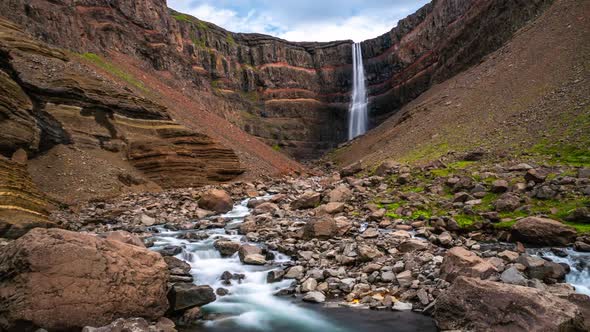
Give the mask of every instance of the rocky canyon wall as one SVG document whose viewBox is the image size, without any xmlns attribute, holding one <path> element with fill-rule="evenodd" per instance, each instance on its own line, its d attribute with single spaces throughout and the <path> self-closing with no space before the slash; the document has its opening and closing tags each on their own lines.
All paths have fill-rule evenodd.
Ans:
<svg viewBox="0 0 590 332">
<path fill-rule="evenodd" d="M 347 135 L 347 111 L 352 83 L 352 63 L 351 41 L 320 43 L 294 43 L 263 35 L 234 33 L 187 15 L 168 9 L 162 0 L 127 1 L 123 0 L 4 0 L 0 5 L 0 13 L 21 24 L 30 32 L 48 42 L 77 52 L 122 53 L 140 59 L 156 70 L 169 72 L 186 93 L 197 96 L 209 110 L 220 115 L 271 145 L 296 157 L 305 159 L 315 157 L 344 141 Z M 388 33 L 362 43 L 371 101 L 370 112 L 372 126 L 376 125 L 431 86 L 480 61 L 485 55 L 501 46 L 518 29 L 540 12 L 552 0 L 435 0 L 404 20 Z"/>
</svg>

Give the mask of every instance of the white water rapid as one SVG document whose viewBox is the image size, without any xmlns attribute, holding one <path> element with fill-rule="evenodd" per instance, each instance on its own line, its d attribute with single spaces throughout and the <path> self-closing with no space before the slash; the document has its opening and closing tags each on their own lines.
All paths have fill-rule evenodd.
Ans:
<svg viewBox="0 0 590 332">
<path fill-rule="evenodd" d="M 162 227 L 157 227 L 159 233 L 154 236 L 155 243 L 154 250 L 168 245 L 183 246 L 183 251 L 176 257 L 192 265 L 191 273 L 198 285 L 209 285 L 214 289 L 221 287 L 228 289 L 230 293 L 226 296 L 218 296 L 217 301 L 203 307 L 203 312 L 211 314 L 218 318 L 207 321 L 197 331 L 310 331 L 344 332 L 349 330 L 336 325 L 319 314 L 284 298 L 275 296 L 274 293 L 281 289 L 291 287 L 292 279 L 270 284 L 265 280 L 269 271 L 279 268 L 281 264 L 290 261 L 290 258 L 277 252 L 273 252 L 275 256 L 273 265 L 259 266 L 245 265 L 241 263 L 237 253 L 228 258 L 223 258 L 214 247 L 214 242 L 220 239 L 225 239 L 248 244 L 244 237 L 233 231 L 249 213 L 247 206 L 248 200 L 244 200 L 239 204 L 235 205 L 233 211 L 221 216 L 231 220 L 224 229 L 215 229 L 207 230 L 209 237 L 199 241 L 191 241 L 177 238 L 186 231 L 169 231 Z M 245 275 L 242 283 L 234 282 L 229 286 L 223 284 L 220 276 L 226 271 Z"/>
<path fill-rule="evenodd" d="M 358 136 L 363 134 L 367 131 L 368 121 L 368 99 L 362 53 L 361 44 L 359 43 L 354 43 L 352 47 L 353 59 L 353 87 L 352 100 L 349 109 L 349 133 L 348 138 L 351 140 Z"/>
<path fill-rule="evenodd" d="M 556 263 L 565 263 L 570 266 L 570 271 L 566 276 L 566 282 L 572 285 L 578 293 L 585 294 L 590 296 L 590 253 L 579 252 L 569 248 L 564 250 L 567 256 L 561 257 L 552 252 L 550 249 L 541 249 L 533 250 L 533 253 L 539 256 L 550 260 Z"/>
</svg>

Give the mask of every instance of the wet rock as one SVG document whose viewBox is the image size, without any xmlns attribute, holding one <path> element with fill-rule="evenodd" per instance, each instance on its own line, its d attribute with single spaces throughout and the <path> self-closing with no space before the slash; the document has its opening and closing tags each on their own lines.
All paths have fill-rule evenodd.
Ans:
<svg viewBox="0 0 590 332">
<path fill-rule="evenodd" d="M 163 256 L 175 256 L 181 253 L 182 251 L 182 247 L 178 246 L 168 245 L 170 246 L 166 246 L 159 250 L 159 253 Z"/>
<path fill-rule="evenodd" d="M 318 193 L 310 191 L 303 193 L 300 197 L 291 202 L 291 208 L 296 210 L 305 209 L 309 209 L 317 207 L 320 203 L 321 195 Z"/>
<path fill-rule="evenodd" d="M 149 216 L 145 214 L 142 214 L 140 217 L 141 223 L 146 226 L 152 226 L 156 224 L 156 219 Z"/>
<path fill-rule="evenodd" d="M 16 322 L 23 328 L 28 324 L 45 327 L 50 330 L 65 329 L 80 329 L 85 326 L 102 326 L 110 323 L 120 317 L 142 316 L 151 319 L 157 319 L 163 315 L 168 306 L 166 298 L 166 283 L 168 279 L 167 265 L 159 254 L 140 247 L 126 244 L 116 241 L 108 241 L 95 236 L 56 229 L 41 229 L 37 228 L 4 247 L 0 254 L 0 273 L 3 277 L 0 282 L 2 310 L 0 320 L 6 329 Z"/>
<path fill-rule="evenodd" d="M 190 275 L 191 267 L 189 264 L 175 257 L 169 256 L 165 256 L 167 257 L 163 257 L 167 265 L 170 272 L 170 274 L 177 275 Z"/>
<path fill-rule="evenodd" d="M 312 291 L 307 293 L 306 293 L 304 297 L 303 296 L 303 301 L 307 302 L 316 303 L 321 303 L 325 302 L 326 298 L 324 294 L 320 292 L 316 291 Z"/>
<path fill-rule="evenodd" d="M 219 296 L 225 296 L 229 294 L 229 290 L 225 288 L 224 288 L 221 287 L 216 289 L 216 295 Z"/>
<path fill-rule="evenodd" d="M 266 259 L 263 254 L 263 250 L 257 246 L 245 244 L 245 245 L 240 246 L 238 253 L 241 262 L 245 264 L 252 265 L 262 265 L 266 264 Z"/>
<path fill-rule="evenodd" d="M 194 307 L 206 305 L 216 300 L 216 296 L 214 290 L 209 286 L 198 286 L 191 283 L 178 283 L 173 285 L 168 293 L 168 300 L 170 304 L 170 309 L 173 311 L 180 311 Z"/>
<path fill-rule="evenodd" d="M 575 250 L 582 252 L 590 252 L 590 244 L 585 242 L 580 241 L 576 241 L 574 245 Z"/>
<path fill-rule="evenodd" d="M 435 306 L 434 317 L 439 328 L 443 330 L 505 331 L 583 331 L 583 318 L 579 309 L 574 304 L 545 292 L 531 288 L 464 277 L 459 277 L 447 291 L 437 299 Z M 472 299 L 483 299 L 478 301 Z"/>
<path fill-rule="evenodd" d="M 301 292 L 305 293 L 308 292 L 315 291 L 316 288 L 318 284 L 316 279 L 312 278 L 307 278 L 301 285 Z"/>
<path fill-rule="evenodd" d="M 267 283 L 271 283 L 278 282 L 282 280 L 285 274 L 285 271 L 283 270 L 273 270 L 268 272 L 266 280 L 267 280 Z"/>
<path fill-rule="evenodd" d="M 233 202 L 230 196 L 226 191 L 217 189 L 211 189 L 202 194 L 198 202 L 199 208 L 207 210 L 214 211 L 217 213 L 225 213 L 231 211 L 233 207 Z"/>
<path fill-rule="evenodd" d="M 537 279 L 546 281 L 551 282 L 559 281 L 564 279 L 567 271 L 562 265 L 553 262 L 547 261 L 541 258 L 527 255 L 521 255 L 517 260 L 517 262 L 523 265 L 526 269 L 525 271 L 528 276 L 533 279 Z"/>
<path fill-rule="evenodd" d="M 295 279 L 299 280 L 303 278 L 304 276 L 304 267 L 299 265 L 300 266 L 294 266 L 288 269 L 284 276 L 284 278 L 289 279 Z"/>
<path fill-rule="evenodd" d="M 154 325 L 152 325 L 143 318 L 130 318 L 126 319 L 120 318 L 110 324 L 102 327 L 91 327 L 87 326 L 82 329 L 82 332 L 117 332 L 121 331 L 140 332 L 176 332 L 175 324 L 167 318 L 163 318 Z"/>
<path fill-rule="evenodd" d="M 392 310 L 397 311 L 408 311 L 412 310 L 413 306 L 411 303 L 401 302 L 402 301 L 398 301 L 393 304 Z"/>
<path fill-rule="evenodd" d="M 227 240 L 219 240 L 214 243 L 214 247 L 220 252 L 222 256 L 227 257 L 231 256 L 237 252 L 240 248 L 240 243 Z"/>
<path fill-rule="evenodd" d="M 512 232 L 515 239 L 528 243 L 540 245 L 555 246 L 565 246 L 571 243 L 573 243 L 577 234 L 574 229 L 558 221 L 546 218 L 532 217 L 528 217 L 518 221 L 512 228 Z"/>
<path fill-rule="evenodd" d="M 441 278 L 451 282 L 459 276 L 478 277 L 476 278 L 485 279 L 497 272 L 495 267 L 478 256 L 476 254 L 461 247 L 454 247 L 448 251 L 441 266 Z"/>
</svg>

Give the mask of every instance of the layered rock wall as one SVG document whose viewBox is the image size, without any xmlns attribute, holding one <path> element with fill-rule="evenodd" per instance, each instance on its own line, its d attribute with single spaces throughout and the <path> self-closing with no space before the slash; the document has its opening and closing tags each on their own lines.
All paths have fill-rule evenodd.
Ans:
<svg viewBox="0 0 590 332">
<path fill-rule="evenodd" d="M 202 92 L 210 110 L 218 113 L 250 133 L 298 158 L 315 157 L 346 139 L 347 127 L 347 110 L 350 97 L 352 70 L 351 41 L 320 43 L 294 43 L 259 34 L 236 34 L 195 18 L 167 9 L 164 1 L 150 0 L 134 1 L 74 0 L 5 0 L 0 5 L 0 13 L 24 25 L 32 33 L 53 44 L 79 52 L 120 52 L 142 59 L 155 69 L 170 71 L 182 84 Z M 388 33 L 362 43 L 371 100 L 371 126 L 375 125 L 426 90 L 434 83 L 442 81 L 473 64 L 508 40 L 514 32 L 541 11 L 551 0 L 435 0 L 404 20 Z"/>
</svg>

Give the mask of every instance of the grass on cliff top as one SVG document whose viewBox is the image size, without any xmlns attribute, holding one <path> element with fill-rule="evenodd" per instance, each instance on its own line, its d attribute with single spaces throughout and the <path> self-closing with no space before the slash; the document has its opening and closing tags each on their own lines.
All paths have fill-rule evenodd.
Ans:
<svg viewBox="0 0 590 332">
<path fill-rule="evenodd" d="M 175 20 L 183 22 L 189 22 L 187 23 L 193 22 L 193 17 L 192 17 L 189 15 L 181 13 L 174 13 L 171 15 Z"/>
<path fill-rule="evenodd" d="M 85 53 L 78 55 L 82 58 L 105 70 L 115 76 L 136 87 L 140 89 L 145 92 L 147 90 L 143 83 L 135 78 L 131 74 L 127 73 L 118 67 L 96 54 L 92 53 Z"/>
</svg>

